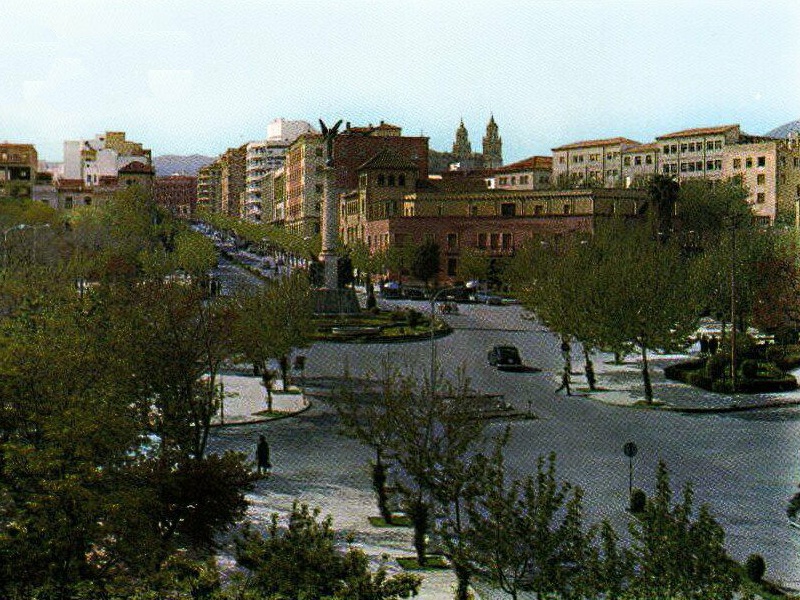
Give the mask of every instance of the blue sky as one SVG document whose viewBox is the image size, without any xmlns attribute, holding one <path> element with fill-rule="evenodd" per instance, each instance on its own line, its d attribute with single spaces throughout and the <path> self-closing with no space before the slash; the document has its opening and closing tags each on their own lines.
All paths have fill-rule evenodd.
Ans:
<svg viewBox="0 0 800 600">
<path fill-rule="evenodd" d="M 335 121 L 338 117 L 359 126 L 383 120 L 402 126 L 406 135 L 427 135 L 432 149 L 449 150 L 459 119 L 463 118 L 476 151 L 491 113 L 500 127 L 506 163 L 537 154 L 549 154 L 552 147 L 581 139 L 621 135 L 645 142 L 665 132 L 696 126 L 739 123 L 746 132 L 759 134 L 800 116 L 800 1 L 717 1 L 440 1 L 427 0 L 381 1 L 129 0 L 3 1 L 0 29 L 0 140 L 35 143 L 42 159 L 61 160 L 63 139 L 88 138 L 107 130 L 123 130 L 157 154 L 219 154 L 230 146 L 265 137 L 267 123 L 274 118 Z"/>
</svg>

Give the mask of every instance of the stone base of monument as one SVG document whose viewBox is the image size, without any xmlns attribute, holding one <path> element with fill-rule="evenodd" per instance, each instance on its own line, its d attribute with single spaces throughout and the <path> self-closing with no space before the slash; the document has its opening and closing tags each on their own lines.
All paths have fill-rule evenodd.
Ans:
<svg viewBox="0 0 800 600">
<path fill-rule="evenodd" d="M 313 298 L 314 314 L 321 315 L 359 314 L 361 311 L 359 303 L 354 289 L 350 288 L 337 289 L 329 288 L 318 288 L 313 290 Z"/>
</svg>

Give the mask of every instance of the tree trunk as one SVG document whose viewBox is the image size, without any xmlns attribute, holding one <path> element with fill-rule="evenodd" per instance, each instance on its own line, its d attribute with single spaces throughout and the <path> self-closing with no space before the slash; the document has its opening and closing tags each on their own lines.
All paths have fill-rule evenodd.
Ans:
<svg viewBox="0 0 800 600">
<path fill-rule="evenodd" d="M 591 358 L 588 350 L 586 346 L 584 345 L 583 349 L 585 361 L 585 373 L 590 391 L 596 391 L 596 379 Z"/>
<path fill-rule="evenodd" d="M 272 379 L 269 375 L 269 372 L 266 368 L 266 366 L 262 366 L 262 384 L 265 388 L 267 396 L 267 410 L 271 413 L 273 409 L 273 406 L 271 390 Z"/>
<path fill-rule="evenodd" d="M 376 461 L 373 467 L 373 487 L 376 493 L 379 511 L 386 524 L 392 524 L 392 519 L 391 512 L 388 506 L 388 496 L 386 488 L 386 467 L 382 461 L 380 448 L 376 448 Z"/>
<path fill-rule="evenodd" d="M 469 600 L 470 596 L 469 591 L 469 586 L 471 575 L 470 569 L 459 561 L 452 563 L 457 580 L 457 585 L 455 593 L 455 600 Z"/>
<path fill-rule="evenodd" d="M 420 496 L 413 501 L 411 508 L 411 516 L 414 528 L 414 539 L 413 543 L 417 557 L 417 562 L 420 567 L 424 567 L 427 561 L 426 552 L 426 536 L 428 528 L 428 507 Z"/>
<path fill-rule="evenodd" d="M 287 391 L 287 387 L 288 371 L 289 361 L 288 357 L 284 355 L 279 358 L 279 364 L 281 372 L 282 382 L 282 391 L 285 392 Z"/>
<path fill-rule="evenodd" d="M 642 374 L 644 386 L 645 399 L 647 403 L 652 403 L 653 399 L 652 387 L 651 382 L 647 357 L 647 348 L 645 342 L 640 343 L 642 359 Z"/>
</svg>

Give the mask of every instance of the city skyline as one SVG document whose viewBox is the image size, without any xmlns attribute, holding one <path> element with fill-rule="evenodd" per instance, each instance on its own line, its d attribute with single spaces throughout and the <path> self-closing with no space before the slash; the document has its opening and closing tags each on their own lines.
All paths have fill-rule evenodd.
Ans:
<svg viewBox="0 0 800 600">
<path fill-rule="evenodd" d="M 743 2 L 659 3 L 450 2 L 389 4 L 345 1 L 328 10 L 314 4 L 243 2 L 199 6 L 189 3 L 45 2 L 32 5 L 12 0 L 6 8 L 5 47 L 0 95 L 5 102 L 0 139 L 35 144 L 42 160 L 61 161 L 64 139 L 85 139 L 107 130 L 123 130 L 152 149 L 154 154 L 221 154 L 226 148 L 266 136 L 266 124 L 274 118 L 347 120 L 359 126 L 384 120 L 402 127 L 405 135 L 428 135 L 431 149 L 449 150 L 461 118 L 468 129 L 473 149 L 478 151 L 490 114 L 498 122 L 506 164 L 573 141 L 616 134 L 646 142 L 663 133 L 690 127 L 739 123 L 747 133 L 760 134 L 800 116 L 799 39 L 800 7 L 787 1 L 754 6 Z"/>
</svg>

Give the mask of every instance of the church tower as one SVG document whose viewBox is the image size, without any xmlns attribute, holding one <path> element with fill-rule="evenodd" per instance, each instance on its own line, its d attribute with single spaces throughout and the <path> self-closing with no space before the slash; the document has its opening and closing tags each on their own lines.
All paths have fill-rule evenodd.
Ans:
<svg viewBox="0 0 800 600">
<path fill-rule="evenodd" d="M 502 139 L 499 135 L 499 129 L 492 115 L 491 114 L 489 123 L 487 124 L 486 133 L 482 141 L 483 163 L 483 167 L 489 169 L 499 167 L 503 165 L 502 152 Z"/>
<path fill-rule="evenodd" d="M 457 130 L 452 152 L 456 161 L 463 163 L 467 163 L 471 160 L 472 154 L 471 146 L 468 137 L 468 133 L 463 122 L 462 118 L 460 124 Z"/>
</svg>

